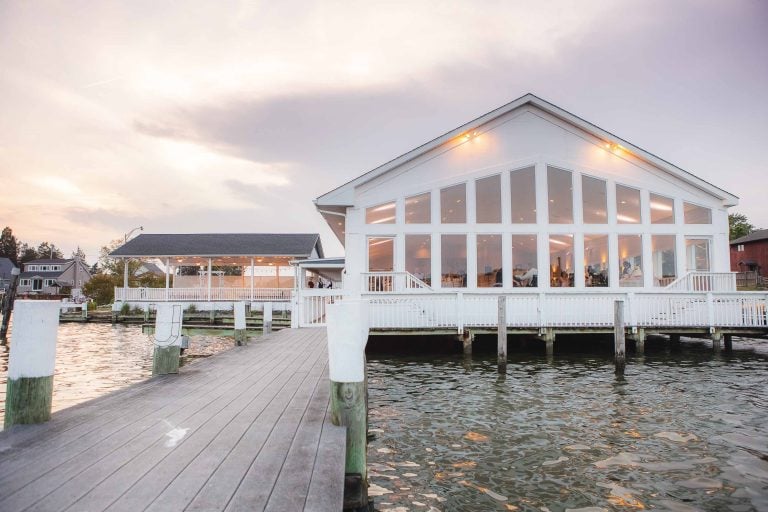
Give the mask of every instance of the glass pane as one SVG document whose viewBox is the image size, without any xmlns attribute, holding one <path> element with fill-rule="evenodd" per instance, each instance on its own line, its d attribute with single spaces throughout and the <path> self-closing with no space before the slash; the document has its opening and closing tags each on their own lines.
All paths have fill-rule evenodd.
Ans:
<svg viewBox="0 0 768 512">
<path fill-rule="evenodd" d="M 405 235 L 405 270 L 413 275 L 417 278 L 429 285 L 431 284 L 431 235 Z"/>
<path fill-rule="evenodd" d="M 651 193 L 650 196 L 650 209 L 651 223 L 656 224 L 674 224 L 674 203 L 673 199 Z"/>
<path fill-rule="evenodd" d="M 668 285 L 676 279 L 676 239 L 675 235 L 654 235 L 651 237 L 652 247 L 653 277 L 654 275 L 653 285 L 659 287 L 664 287 Z"/>
<path fill-rule="evenodd" d="M 537 235 L 512 235 L 512 253 L 513 275 L 513 286 L 534 287 L 538 287 L 537 252 Z"/>
<path fill-rule="evenodd" d="M 502 239 L 501 235 L 485 234 L 477 234 L 477 287 L 501 287 L 503 282 L 502 267 Z"/>
<path fill-rule="evenodd" d="M 596 234 L 594 235 L 584 234 L 584 253 L 585 287 L 607 287 L 609 283 L 608 250 L 608 235 L 602 234 Z"/>
<path fill-rule="evenodd" d="M 550 261 L 550 283 L 552 287 L 574 287 L 573 258 L 573 235 L 549 235 Z"/>
<path fill-rule="evenodd" d="M 441 223 L 466 223 L 466 188 L 465 183 L 453 186 L 440 190 L 441 212 Z"/>
<path fill-rule="evenodd" d="M 619 279 L 619 285 L 622 287 L 643 287 L 642 246 L 642 235 L 618 235 L 620 265 L 619 270 L 620 274 Z"/>
<path fill-rule="evenodd" d="M 443 288 L 458 287 L 467 287 L 467 276 L 466 235 L 441 235 L 441 284 Z"/>
<path fill-rule="evenodd" d="M 688 271 L 710 271 L 710 243 L 709 239 L 686 239 L 686 267 Z"/>
<path fill-rule="evenodd" d="M 711 224 L 712 222 L 711 209 L 703 207 L 686 202 L 684 205 L 684 218 L 685 224 Z"/>
<path fill-rule="evenodd" d="M 500 175 L 480 179 L 476 181 L 476 214 L 478 223 L 501 223 L 501 184 Z"/>
<path fill-rule="evenodd" d="M 582 175 L 583 216 L 583 222 L 587 224 L 607 224 L 607 201 L 606 182 L 602 180 Z"/>
<path fill-rule="evenodd" d="M 510 178 L 511 188 L 511 201 L 512 223 L 536 223 L 536 202 L 535 171 L 534 167 L 528 168 L 511 172 Z"/>
<path fill-rule="evenodd" d="M 394 238 L 376 238 L 368 238 L 368 270 L 371 272 L 392 272 L 394 267 Z"/>
<path fill-rule="evenodd" d="M 550 167 L 547 168 L 548 187 L 549 215 L 549 224 L 573 224 L 572 178 L 572 172 Z"/>
<path fill-rule="evenodd" d="M 395 202 L 392 202 L 372 207 L 366 209 L 366 224 L 395 224 Z"/>
<path fill-rule="evenodd" d="M 425 193 L 419 195 L 406 198 L 405 203 L 405 222 L 408 224 L 415 224 L 420 223 L 427 224 L 431 222 L 431 193 Z"/>
<path fill-rule="evenodd" d="M 616 185 L 616 196 L 617 218 L 617 223 L 640 223 L 641 219 L 640 196 L 640 190 L 620 185 Z"/>
</svg>

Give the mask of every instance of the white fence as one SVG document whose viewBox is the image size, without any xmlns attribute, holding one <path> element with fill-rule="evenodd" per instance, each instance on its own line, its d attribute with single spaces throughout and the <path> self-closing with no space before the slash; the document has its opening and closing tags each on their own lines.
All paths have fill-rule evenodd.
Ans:
<svg viewBox="0 0 768 512">
<path fill-rule="evenodd" d="M 407 272 L 370 272 L 366 273 L 362 273 L 362 290 L 366 293 L 393 293 L 418 292 L 431 291 L 431 287 L 412 274 Z"/>
<path fill-rule="evenodd" d="M 321 326 L 325 325 L 326 319 L 326 306 L 344 298 L 340 290 L 332 289 L 305 289 L 294 306 L 292 316 L 296 318 L 294 325 L 300 327 L 306 327 Z"/>
<path fill-rule="evenodd" d="M 719 273 L 713 272 L 695 272 L 690 272 L 666 286 L 665 289 L 669 291 L 694 291 L 731 292 L 736 291 L 736 272 L 730 272 Z"/>
<path fill-rule="evenodd" d="M 195 301 L 290 301 L 292 289 L 286 288 L 211 288 L 209 293 L 208 288 L 131 288 L 115 287 L 115 302 L 155 302 L 172 301 L 176 302 Z"/>
</svg>

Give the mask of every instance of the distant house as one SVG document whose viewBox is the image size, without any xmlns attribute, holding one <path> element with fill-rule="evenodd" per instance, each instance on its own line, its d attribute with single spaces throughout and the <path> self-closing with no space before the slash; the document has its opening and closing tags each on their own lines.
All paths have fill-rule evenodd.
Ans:
<svg viewBox="0 0 768 512">
<path fill-rule="evenodd" d="M 4 257 L 0 257 L 0 291 L 4 291 L 9 287 L 11 278 L 11 273 L 12 269 L 16 268 L 13 262 L 9 259 Z"/>
<path fill-rule="evenodd" d="M 146 275 L 153 275 L 159 277 L 165 277 L 165 272 L 159 267 L 155 263 L 149 262 L 141 262 L 141 264 L 134 274 L 138 277 Z"/>
<path fill-rule="evenodd" d="M 92 277 L 89 267 L 80 259 L 37 259 L 25 263 L 21 274 L 18 290 L 18 294 L 51 295 L 62 295 L 62 288 L 67 287 L 72 288 L 72 296 L 80 296 L 80 290 Z"/>
<path fill-rule="evenodd" d="M 731 270 L 739 272 L 756 272 L 760 275 L 764 275 L 766 269 L 768 269 L 768 229 L 764 229 L 755 231 L 743 237 L 734 240 L 730 242 L 730 256 Z"/>
</svg>

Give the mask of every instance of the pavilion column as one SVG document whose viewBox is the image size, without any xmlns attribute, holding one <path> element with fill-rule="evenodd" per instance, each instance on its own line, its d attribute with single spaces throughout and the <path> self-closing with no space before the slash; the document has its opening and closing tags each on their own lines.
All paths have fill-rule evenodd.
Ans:
<svg viewBox="0 0 768 512">
<path fill-rule="evenodd" d="M 252 257 L 250 261 L 250 298 L 252 302 L 254 298 L 254 272 L 255 274 L 254 267 L 254 258 Z"/>
<path fill-rule="evenodd" d="M 124 281 L 123 279 L 124 284 L 124 288 L 127 289 L 128 287 L 128 275 L 129 259 L 125 258 L 123 259 L 124 263 Z"/>
<path fill-rule="evenodd" d="M 279 264 L 275 266 L 276 270 L 276 288 L 280 289 L 280 279 L 279 270 L 280 268 Z"/>
<path fill-rule="evenodd" d="M 211 295 L 212 275 L 212 259 L 208 257 L 207 276 L 207 292 L 208 300 L 210 303 L 211 299 Z"/>
<path fill-rule="evenodd" d="M 165 263 L 165 300 L 168 301 L 169 297 L 169 293 L 170 271 L 170 262 L 169 258 L 166 258 Z"/>
</svg>

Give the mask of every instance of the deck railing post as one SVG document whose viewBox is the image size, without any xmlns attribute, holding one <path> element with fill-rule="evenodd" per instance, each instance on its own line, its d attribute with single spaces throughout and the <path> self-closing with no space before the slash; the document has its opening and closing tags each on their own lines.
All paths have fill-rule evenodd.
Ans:
<svg viewBox="0 0 768 512">
<path fill-rule="evenodd" d="M 44 422 L 50 419 L 51 410 L 57 334 L 59 321 L 60 303 L 56 301 L 19 300 L 15 302 L 14 321 L 8 366 L 4 425 L 6 429 L 16 424 L 27 424 Z"/>
<path fill-rule="evenodd" d="M 615 353 L 615 373 L 618 375 L 623 375 L 624 373 L 626 362 L 625 339 L 624 308 L 624 300 L 616 300 L 614 303 L 614 331 Z"/>
<path fill-rule="evenodd" d="M 368 305 L 366 301 L 358 300 L 345 300 L 326 306 L 329 365 L 329 373 L 331 389 L 331 418 L 334 425 L 345 426 L 347 430 L 346 447 L 344 509 L 357 509 L 368 506 L 366 457 L 367 443 L 367 392 L 365 372 L 365 350 L 368 334 Z"/>
<path fill-rule="evenodd" d="M 506 309 L 506 296 L 500 295 L 498 298 L 498 316 L 497 339 L 498 361 L 498 374 L 506 374 L 507 368 L 507 332 Z"/>
<path fill-rule="evenodd" d="M 456 314 L 457 330 L 459 334 L 462 334 L 464 330 L 465 320 L 465 312 L 464 295 L 462 292 L 458 292 L 456 296 Z"/>
<path fill-rule="evenodd" d="M 538 295 L 538 320 L 540 329 L 545 327 L 546 325 L 545 294 L 540 292 Z"/>
<path fill-rule="evenodd" d="M 273 316 L 273 307 L 272 302 L 263 302 L 263 334 L 266 335 L 272 332 Z"/>
<path fill-rule="evenodd" d="M 707 292 L 706 296 L 707 316 L 708 327 L 709 327 L 711 331 L 715 327 L 714 306 L 713 296 L 711 292 Z"/>
</svg>

